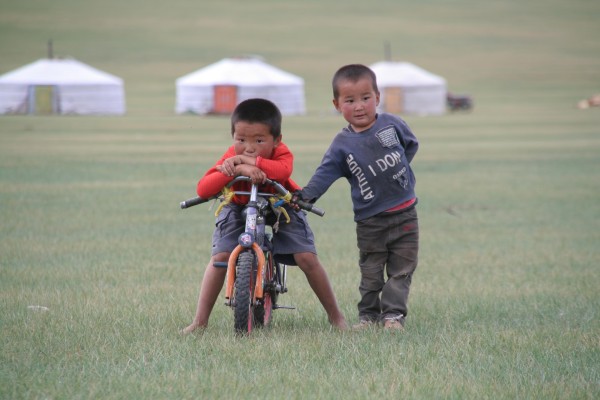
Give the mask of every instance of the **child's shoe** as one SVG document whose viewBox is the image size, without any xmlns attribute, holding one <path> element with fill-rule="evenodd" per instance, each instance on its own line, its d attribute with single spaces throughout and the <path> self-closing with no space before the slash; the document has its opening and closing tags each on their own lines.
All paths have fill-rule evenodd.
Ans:
<svg viewBox="0 0 600 400">
<path fill-rule="evenodd" d="M 383 323 L 384 321 L 384 329 L 387 330 L 392 330 L 401 331 L 405 328 L 403 326 L 404 320 L 404 316 L 402 315 L 398 315 L 400 316 L 388 317 L 384 318 Z"/>
<path fill-rule="evenodd" d="M 352 330 L 355 331 L 361 331 L 369 329 L 372 329 L 378 325 L 375 321 L 367 319 L 360 319 L 359 323 L 352 326 Z"/>
</svg>

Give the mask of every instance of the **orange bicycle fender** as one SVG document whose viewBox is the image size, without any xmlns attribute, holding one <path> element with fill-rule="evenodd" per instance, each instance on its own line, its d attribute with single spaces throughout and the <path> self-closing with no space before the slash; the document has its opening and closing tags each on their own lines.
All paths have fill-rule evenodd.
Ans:
<svg viewBox="0 0 600 400">
<path fill-rule="evenodd" d="M 264 253 L 260 247 L 257 243 L 253 243 L 253 249 L 257 257 L 258 264 L 257 269 L 257 276 L 254 295 L 254 301 L 258 298 L 263 298 L 263 273 L 265 262 L 265 257 Z"/>
<path fill-rule="evenodd" d="M 229 300 L 232 296 L 235 279 L 236 262 L 239 255 L 244 248 L 239 244 L 232 252 L 228 260 L 227 275 L 225 298 Z M 265 259 L 264 253 L 257 243 L 253 243 L 252 248 L 256 254 L 258 263 L 256 284 L 255 286 L 254 299 L 263 297 L 263 280 L 262 273 L 264 269 Z"/>
<path fill-rule="evenodd" d="M 227 272 L 226 291 L 225 295 L 226 299 L 231 299 L 232 296 L 235 279 L 236 263 L 238 255 L 242 251 L 243 247 L 239 245 L 231 252 L 228 262 Z"/>
</svg>

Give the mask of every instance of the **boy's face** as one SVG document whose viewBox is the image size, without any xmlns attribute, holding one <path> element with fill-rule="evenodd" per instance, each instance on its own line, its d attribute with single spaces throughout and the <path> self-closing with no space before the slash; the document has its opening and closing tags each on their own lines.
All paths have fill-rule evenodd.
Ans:
<svg viewBox="0 0 600 400">
<path fill-rule="evenodd" d="M 279 144 L 281 140 L 281 135 L 276 139 L 272 136 L 268 125 L 260 123 L 251 123 L 244 121 L 240 121 L 234 124 L 234 130 L 233 137 L 235 153 L 238 155 L 243 155 L 255 158 L 259 156 L 263 158 L 270 159 L 274 150 Z"/>
<path fill-rule="evenodd" d="M 332 101 L 335 107 L 343 116 L 356 132 L 360 132 L 369 128 L 374 124 L 376 117 L 376 107 L 378 106 L 380 98 L 379 93 L 375 92 L 370 78 L 366 77 L 360 79 L 355 82 L 350 80 L 340 80 L 337 84 L 339 96 Z"/>
</svg>

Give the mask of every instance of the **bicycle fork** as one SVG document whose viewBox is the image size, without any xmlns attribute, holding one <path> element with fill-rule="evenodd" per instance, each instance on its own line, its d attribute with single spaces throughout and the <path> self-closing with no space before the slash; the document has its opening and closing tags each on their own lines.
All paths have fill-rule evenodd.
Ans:
<svg viewBox="0 0 600 400">
<path fill-rule="evenodd" d="M 238 245 L 231 254 L 227 266 L 227 274 L 225 298 L 226 298 L 226 305 L 231 305 L 236 275 L 237 260 L 240 253 L 247 249 L 241 245 Z M 265 264 L 265 258 L 264 253 L 257 243 L 252 242 L 251 247 L 257 259 L 257 269 L 255 286 L 253 298 L 253 304 L 255 304 L 257 298 L 263 298 L 263 272 Z"/>
<path fill-rule="evenodd" d="M 265 233 L 260 231 L 261 227 L 264 229 L 264 218 L 259 213 L 258 209 L 259 205 L 257 201 L 258 197 L 258 189 L 256 185 L 252 185 L 250 194 L 250 198 L 246 210 L 246 218 L 245 229 L 238 239 L 238 244 L 232 252 L 229 257 L 227 268 L 226 293 L 226 304 L 231 306 L 236 274 L 237 261 L 240 254 L 243 251 L 251 249 L 255 256 L 257 263 L 256 280 L 253 292 L 252 304 L 256 304 L 258 298 L 263 298 L 263 273 L 265 265 L 265 256 L 263 251 L 258 242 L 261 241 L 260 235 Z"/>
</svg>

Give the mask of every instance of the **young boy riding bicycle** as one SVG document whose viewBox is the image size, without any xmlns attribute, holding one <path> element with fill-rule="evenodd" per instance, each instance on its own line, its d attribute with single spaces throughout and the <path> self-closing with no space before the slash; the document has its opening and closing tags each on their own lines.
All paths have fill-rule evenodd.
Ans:
<svg viewBox="0 0 600 400">
<path fill-rule="evenodd" d="M 197 193 L 199 197 L 207 199 L 215 195 L 235 177 L 241 175 L 249 176 L 253 183 L 264 183 L 266 178 L 280 182 L 287 189 L 292 192 L 301 189 L 291 178 L 293 167 L 293 155 L 287 146 L 282 142 L 281 127 L 282 116 L 279 110 L 272 102 L 262 99 L 250 99 L 242 102 L 235 108 L 231 118 L 231 132 L 234 143 L 205 174 L 197 186 Z M 280 223 L 273 236 L 274 252 L 275 258 L 289 265 L 297 265 L 303 272 L 325 310 L 332 325 L 340 329 L 346 329 L 346 321 L 339 308 L 326 272 L 317 257 L 313 234 L 309 226 L 304 213 L 286 205 L 290 219 L 290 223 Z M 233 197 L 231 202 L 225 205 L 217 217 L 212 242 L 212 256 L 205 270 L 200 289 L 196 313 L 192 323 L 181 332 L 187 335 L 197 329 L 206 327 L 213 308 L 223 286 L 226 274 L 226 269 L 214 267 L 214 263 L 227 261 L 231 252 L 238 245 L 238 236 L 244 231 L 245 223 L 242 213 L 247 196 Z M 249 185 L 243 182 L 238 185 Z"/>
</svg>

